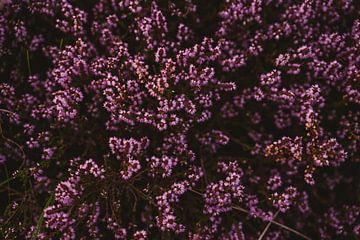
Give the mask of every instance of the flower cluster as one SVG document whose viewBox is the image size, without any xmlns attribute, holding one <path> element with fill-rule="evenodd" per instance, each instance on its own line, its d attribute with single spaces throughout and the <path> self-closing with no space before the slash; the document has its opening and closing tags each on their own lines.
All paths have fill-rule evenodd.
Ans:
<svg viewBox="0 0 360 240">
<path fill-rule="evenodd" d="M 360 155 L 360 32 L 359 3 L 355 0 L 276 0 L 221 0 L 217 1 L 193 0 L 176 1 L 106 0 L 79 1 L 75 0 L 0 0 L 0 203 L 0 239 L 194 239 L 358 239 L 360 235 L 359 171 Z"/>
</svg>

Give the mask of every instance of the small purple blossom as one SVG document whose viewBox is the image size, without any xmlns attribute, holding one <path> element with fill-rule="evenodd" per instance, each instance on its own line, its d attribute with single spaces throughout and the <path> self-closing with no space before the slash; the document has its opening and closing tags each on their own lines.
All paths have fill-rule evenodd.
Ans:
<svg viewBox="0 0 360 240">
<path fill-rule="evenodd" d="M 226 239 L 358 239 L 360 232 L 359 190 L 360 104 L 360 6 L 356 0 L 313 1 L 257 0 L 182 1 L 98 0 L 91 1 L 59 0 L 0 0 L 0 184 L 2 209 L 0 213 L 0 239 L 138 239 L 190 239 L 197 240 Z"/>
</svg>

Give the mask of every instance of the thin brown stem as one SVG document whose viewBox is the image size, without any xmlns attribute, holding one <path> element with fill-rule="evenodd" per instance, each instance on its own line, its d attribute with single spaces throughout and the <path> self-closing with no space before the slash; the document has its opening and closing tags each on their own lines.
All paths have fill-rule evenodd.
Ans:
<svg viewBox="0 0 360 240">
<path fill-rule="evenodd" d="M 262 232 L 258 239 L 258 240 L 262 240 L 266 233 L 270 227 L 270 226 L 272 223 L 270 220 Z M 279 213 L 279 210 L 274 214 L 273 219 L 274 220 L 276 218 Z"/>
<path fill-rule="evenodd" d="M 2 112 L 10 114 L 15 114 L 15 113 L 5 109 L 0 108 L 0 112 Z"/>
</svg>

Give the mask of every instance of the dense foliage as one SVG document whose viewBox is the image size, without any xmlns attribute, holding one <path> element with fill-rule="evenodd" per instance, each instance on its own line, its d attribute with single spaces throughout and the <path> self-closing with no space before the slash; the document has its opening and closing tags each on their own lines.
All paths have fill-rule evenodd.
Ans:
<svg viewBox="0 0 360 240">
<path fill-rule="evenodd" d="M 87 0 L 0 0 L 0 239 L 7 239 L 238 239 L 360 239 L 360 159 L 359 155 L 360 133 L 360 0 L 221 0 L 217 1 L 193 0 Z"/>
</svg>

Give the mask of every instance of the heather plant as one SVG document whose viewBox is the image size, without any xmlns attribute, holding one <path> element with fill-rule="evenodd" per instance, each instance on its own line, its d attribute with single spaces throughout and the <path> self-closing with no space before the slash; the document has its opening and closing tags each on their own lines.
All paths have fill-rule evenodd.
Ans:
<svg viewBox="0 0 360 240">
<path fill-rule="evenodd" d="M 194 0 L 173 1 L 122 0 L 0 0 L 0 239 L 190 239 L 194 240 L 221 239 L 360 239 L 360 17 L 360 2 L 356 0 L 225 0 L 214 1 Z"/>
</svg>

